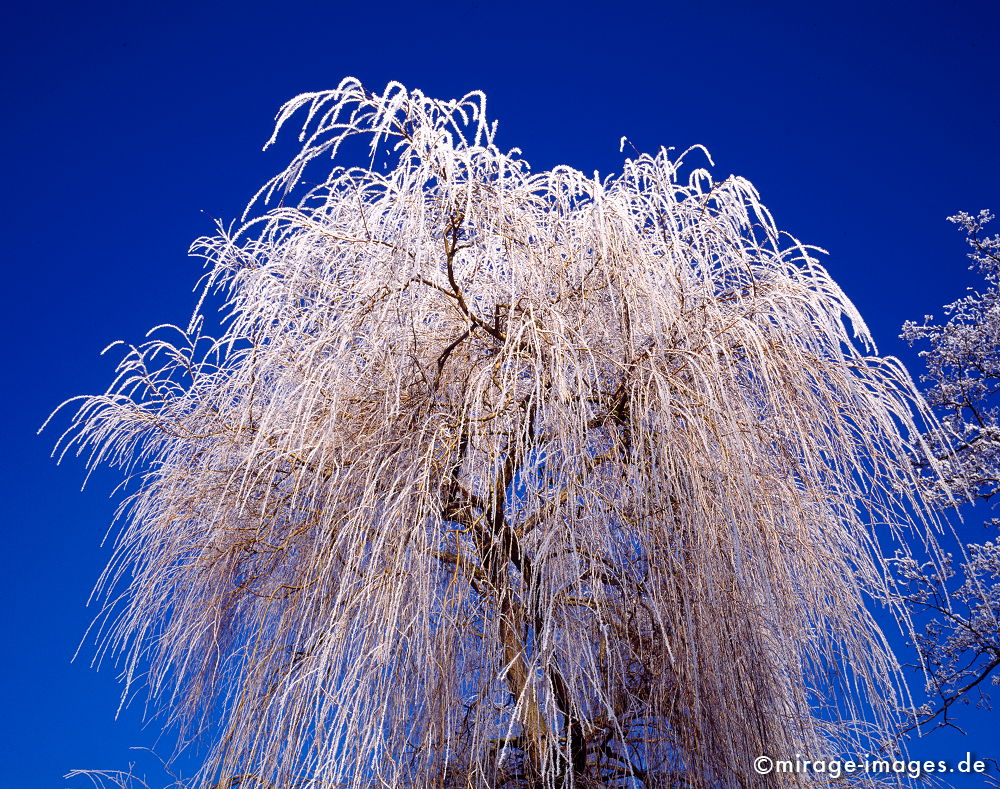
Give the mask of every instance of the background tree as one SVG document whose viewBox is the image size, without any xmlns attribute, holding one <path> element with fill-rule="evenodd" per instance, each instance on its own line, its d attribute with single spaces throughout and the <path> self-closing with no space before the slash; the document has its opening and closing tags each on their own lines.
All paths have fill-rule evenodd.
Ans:
<svg viewBox="0 0 1000 789">
<path fill-rule="evenodd" d="M 195 243 L 209 265 L 203 298 L 225 294 L 224 332 L 206 337 L 198 311 L 188 328 L 161 327 L 147 343 L 129 349 L 107 394 L 84 398 L 63 445 L 135 473 L 140 483 L 123 508 L 125 525 L 104 581 L 109 603 L 98 629 L 102 653 L 123 660 L 127 695 L 141 674 L 183 741 L 207 728 L 210 749 L 195 783 L 214 786 L 645 787 L 770 784 L 750 770 L 756 754 L 854 755 L 881 744 L 902 694 L 897 664 L 865 604 L 893 594 L 882 550 L 903 540 L 919 498 L 911 465 L 915 392 L 897 361 L 865 354 L 872 345 L 863 322 L 807 246 L 779 233 L 749 182 L 693 169 L 684 181 L 666 151 L 625 161 L 621 176 L 599 180 L 564 166 L 534 174 L 516 151 L 500 151 L 480 93 L 444 103 L 394 84 L 374 95 L 350 78 L 333 91 L 302 95 L 282 108 L 276 128 L 304 110 L 301 153 L 258 196 L 281 203 L 238 228 Z M 320 170 L 318 184 L 302 181 L 308 166 L 325 156 L 342 157 L 359 138 L 369 143 L 370 166 Z"/>
<path fill-rule="evenodd" d="M 970 501 L 991 501 L 1000 488 L 1000 410 L 997 406 L 1000 378 L 1000 235 L 987 236 L 984 228 L 995 216 L 985 209 L 975 216 L 962 212 L 948 219 L 965 231 L 974 268 L 984 277 L 986 286 L 946 306 L 947 323 L 934 325 L 928 315 L 921 326 L 911 321 L 904 324 L 902 337 L 912 343 L 930 343 L 920 354 L 926 364 L 927 399 L 942 415 L 940 427 L 925 436 L 929 453 L 918 454 L 917 467 L 936 470 L 923 479 L 930 503 L 946 510 Z M 942 566 L 921 565 L 911 557 L 899 565 L 907 586 L 905 600 L 919 609 L 936 614 L 915 643 L 928 678 L 927 689 L 934 702 L 916 710 L 916 722 L 950 725 L 949 710 L 954 703 L 975 697 L 984 702 L 983 683 L 992 677 L 993 685 L 1000 681 L 1000 544 L 989 541 L 967 545 L 957 570 L 950 559 Z M 993 517 L 985 524 L 992 528 L 1000 523 Z"/>
</svg>

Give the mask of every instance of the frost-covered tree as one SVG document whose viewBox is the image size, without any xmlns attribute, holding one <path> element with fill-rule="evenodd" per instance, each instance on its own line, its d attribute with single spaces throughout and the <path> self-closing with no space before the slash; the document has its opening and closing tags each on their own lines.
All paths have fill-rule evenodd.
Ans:
<svg viewBox="0 0 1000 789">
<path fill-rule="evenodd" d="M 948 219 L 965 230 L 973 266 L 985 279 L 985 286 L 944 307 L 948 322 L 934 325 L 932 316 L 925 316 L 923 324 L 904 323 L 902 337 L 912 343 L 930 344 L 920 354 L 926 362 L 927 401 L 941 412 L 941 426 L 926 435 L 926 451 L 917 456 L 918 467 L 937 470 L 924 478 L 929 501 L 945 510 L 969 501 L 990 501 L 1000 490 L 1000 333 L 1000 235 L 986 236 L 985 227 L 995 216 L 985 209 L 975 216 L 962 212 Z M 982 688 L 988 678 L 1000 685 L 1000 551 L 998 541 L 970 545 L 957 570 L 950 559 L 941 566 L 921 565 L 910 557 L 899 565 L 906 584 L 905 599 L 918 609 L 936 614 L 915 643 L 928 679 L 928 691 L 934 701 L 917 710 L 917 723 L 950 724 L 949 709 L 955 703 L 977 696 L 984 701 Z M 987 527 L 1000 525 L 998 519 L 990 518 Z M 958 586 L 949 593 L 950 580 L 956 579 Z"/>
<path fill-rule="evenodd" d="M 564 166 L 533 173 L 518 152 L 499 149 L 480 93 L 444 103 L 394 84 L 375 95 L 350 78 L 333 91 L 300 96 L 281 109 L 276 130 L 303 113 L 301 153 L 252 202 L 281 200 L 240 227 L 195 242 L 209 265 L 203 299 L 224 299 L 221 337 L 204 337 L 201 301 L 188 328 L 163 327 L 126 354 L 107 394 L 82 399 L 62 446 L 135 475 L 115 556 L 102 581 L 109 601 L 98 627 L 100 652 L 122 662 L 126 695 L 141 678 L 183 742 L 202 732 L 208 753 L 192 785 L 274 787 L 715 787 L 777 784 L 751 771 L 754 756 L 857 754 L 880 744 L 904 695 L 897 663 L 866 605 L 894 596 L 883 551 L 907 538 L 911 511 L 922 512 L 911 456 L 920 433 L 910 414 L 919 398 L 898 361 L 874 355 L 864 322 L 809 249 L 778 230 L 750 183 L 735 176 L 720 181 L 661 152 L 624 161 L 622 175 L 601 179 Z M 323 158 L 341 162 L 357 139 L 368 142 L 368 167 L 322 167 Z M 781 785 L 810 784 L 813 775 L 783 775 Z"/>
</svg>

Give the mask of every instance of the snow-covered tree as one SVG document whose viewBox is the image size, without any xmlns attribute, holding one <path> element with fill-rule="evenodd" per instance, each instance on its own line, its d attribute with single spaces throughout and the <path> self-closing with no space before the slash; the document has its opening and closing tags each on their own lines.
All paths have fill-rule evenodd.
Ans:
<svg viewBox="0 0 1000 789">
<path fill-rule="evenodd" d="M 898 361 L 873 355 L 865 323 L 807 246 L 780 232 L 749 182 L 690 168 L 664 150 L 624 161 L 622 175 L 600 179 L 564 166 L 534 173 L 516 151 L 500 150 L 480 93 L 444 103 L 394 84 L 375 95 L 350 78 L 333 91 L 302 95 L 282 108 L 276 130 L 304 112 L 301 153 L 253 201 L 281 200 L 241 226 L 194 244 L 209 264 L 203 299 L 224 298 L 221 337 L 204 336 L 201 301 L 189 327 L 159 327 L 147 343 L 129 349 L 107 394 L 84 398 L 63 441 L 64 450 L 89 452 L 90 464 L 118 464 L 137 478 L 111 565 L 102 580 L 109 601 L 98 627 L 100 653 L 122 661 L 127 695 L 141 678 L 183 743 L 203 730 L 208 751 L 193 785 L 275 787 L 721 787 L 777 784 L 751 770 L 757 754 L 828 756 L 866 752 L 895 728 L 894 711 L 904 700 L 898 665 L 867 608 L 869 600 L 894 598 L 883 550 L 904 544 L 919 501 L 914 388 Z M 357 139 L 368 141 L 368 166 L 323 168 L 322 158 L 344 159 Z M 815 780 L 804 774 L 780 776 L 782 787 Z"/>
<path fill-rule="evenodd" d="M 948 322 L 936 325 L 928 315 L 922 324 L 904 323 L 902 337 L 912 343 L 929 343 L 920 353 L 926 364 L 927 399 L 942 415 L 940 428 L 926 435 L 927 451 L 917 455 L 917 466 L 936 469 L 924 479 L 929 501 L 946 510 L 971 501 L 990 501 L 1000 490 L 1000 278 L 1000 235 L 987 236 L 985 227 L 995 216 L 985 209 L 975 216 L 962 212 L 948 219 L 965 230 L 973 266 L 985 279 L 985 286 L 944 307 Z M 918 564 L 912 557 L 899 563 L 906 586 L 905 599 L 916 608 L 936 615 L 915 642 L 928 679 L 928 689 L 933 701 L 917 711 L 916 723 L 952 724 L 948 711 L 955 702 L 985 697 L 981 693 L 987 679 L 1000 684 L 1000 553 L 1000 544 L 996 540 L 969 545 L 956 571 L 953 560 L 936 566 Z M 986 527 L 996 527 L 1000 521 L 990 517 Z M 958 587 L 949 591 L 950 580 L 956 579 Z"/>
</svg>

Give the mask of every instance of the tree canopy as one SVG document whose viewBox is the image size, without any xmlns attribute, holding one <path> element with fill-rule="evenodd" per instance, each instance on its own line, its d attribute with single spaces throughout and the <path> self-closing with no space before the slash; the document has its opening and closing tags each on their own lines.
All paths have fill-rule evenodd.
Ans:
<svg viewBox="0 0 1000 789">
<path fill-rule="evenodd" d="M 922 471 L 927 500 L 944 511 L 972 502 L 990 502 L 1000 489 L 1000 410 L 997 403 L 1000 379 L 1000 235 L 987 235 L 986 226 L 996 217 L 984 209 L 974 216 L 962 211 L 948 219 L 965 231 L 972 267 L 982 276 L 986 285 L 943 307 L 948 321 L 934 324 L 928 315 L 920 325 L 913 321 L 904 324 L 902 338 L 925 346 L 920 352 L 927 369 L 921 380 L 927 384 L 927 401 L 941 412 L 941 425 L 927 434 L 925 445 L 914 461 Z M 935 614 L 915 641 L 931 701 L 914 711 L 914 724 L 956 725 L 950 709 L 956 702 L 987 701 L 984 686 L 1000 681 L 1000 547 L 995 539 L 961 545 L 958 566 L 950 555 L 943 564 L 921 563 L 911 556 L 900 561 L 899 570 L 904 583 L 904 599 L 915 611 Z M 996 527 L 1000 520 L 987 517 L 985 526 Z"/>
<path fill-rule="evenodd" d="M 421 787 L 715 787 L 753 783 L 752 760 L 757 754 L 834 756 L 882 747 L 906 698 L 897 662 L 869 610 L 870 602 L 895 599 L 885 556 L 913 539 L 912 513 L 925 514 L 910 457 L 918 451 L 920 398 L 899 362 L 876 354 L 863 320 L 808 247 L 778 229 L 749 182 L 685 164 L 705 152 L 641 154 L 624 161 L 621 174 L 601 179 L 563 165 L 534 173 L 518 151 L 500 150 L 481 93 L 441 102 L 394 83 L 374 94 L 351 78 L 332 91 L 300 95 L 280 110 L 276 130 L 302 116 L 301 152 L 256 196 L 244 225 L 195 242 L 208 267 L 203 296 L 188 327 L 159 327 L 146 343 L 129 348 L 107 393 L 83 399 L 62 444 L 135 475 L 114 559 L 102 580 L 109 599 L 98 629 L 101 654 L 123 662 L 127 695 L 140 677 L 184 742 L 205 728 L 209 743 L 198 786 Z M 205 335 L 200 310 L 220 298 L 225 317 L 218 338 Z M 368 166 L 338 166 L 358 139 L 368 143 Z"/>
</svg>

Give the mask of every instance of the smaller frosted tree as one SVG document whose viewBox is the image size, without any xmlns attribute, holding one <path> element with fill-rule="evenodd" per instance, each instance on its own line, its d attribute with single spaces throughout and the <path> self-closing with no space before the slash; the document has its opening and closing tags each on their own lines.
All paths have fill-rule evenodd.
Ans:
<svg viewBox="0 0 1000 789">
<path fill-rule="evenodd" d="M 199 319 L 129 350 L 108 393 L 84 399 L 64 440 L 140 475 L 105 584 L 110 599 L 101 633 L 104 651 L 122 656 L 128 686 L 148 664 L 148 688 L 183 732 L 213 731 L 197 786 L 500 789 L 773 786 L 751 770 L 755 755 L 852 755 L 882 744 L 901 694 L 899 667 L 865 604 L 892 597 L 883 547 L 910 535 L 910 508 L 920 511 L 913 454 L 915 389 L 897 360 L 875 356 L 864 322 L 809 248 L 779 231 L 749 182 L 682 168 L 666 151 L 625 161 L 620 176 L 599 179 L 565 166 L 534 173 L 517 152 L 498 149 L 481 93 L 441 102 L 394 84 L 376 94 L 347 79 L 335 90 L 295 98 L 279 114 L 278 127 L 304 112 L 301 153 L 261 193 L 282 202 L 232 233 L 223 231 L 194 245 L 209 263 L 205 296 L 224 293 L 225 331 L 217 340 L 201 335 Z M 319 166 L 358 137 L 370 144 L 368 167 Z M 801 774 L 781 777 L 783 786 L 813 781 Z"/>
<path fill-rule="evenodd" d="M 925 436 L 929 452 L 918 455 L 916 466 L 925 470 L 936 469 L 923 478 L 929 501 L 941 509 L 952 509 L 970 501 L 991 502 L 1000 490 L 1000 263 L 1000 235 L 987 236 L 985 227 L 995 216 L 985 209 L 975 216 L 962 212 L 948 219 L 965 230 L 973 267 L 984 277 L 986 287 L 945 306 L 946 324 L 934 324 L 928 315 L 922 324 L 906 322 L 901 336 L 911 343 L 928 343 L 930 347 L 919 352 L 926 365 L 927 401 L 942 413 L 941 426 Z M 900 562 L 907 603 L 936 615 L 915 642 L 927 676 L 927 689 L 934 701 L 915 712 L 916 723 L 952 724 L 949 708 L 976 695 L 985 703 L 984 682 L 1000 682 L 1000 545 L 996 540 L 968 546 L 957 570 L 950 558 L 941 566 L 921 565 L 911 558 Z M 1000 525 L 1000 520 L 990 517 L 986 524 L 990 529 Z"/>
</svg>

